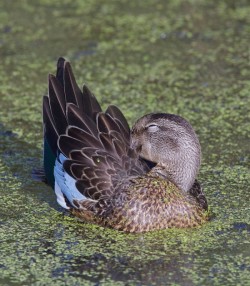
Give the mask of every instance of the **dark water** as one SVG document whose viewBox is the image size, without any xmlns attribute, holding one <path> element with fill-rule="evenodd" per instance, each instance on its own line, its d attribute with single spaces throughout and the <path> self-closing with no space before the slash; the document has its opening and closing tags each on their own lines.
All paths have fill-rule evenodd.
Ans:
<svg viewBox="0 0 250 286">
<path fill-rule="evenodd" d="M 0 285 L 250 285 L 250 220 L 249 195 L 250 73 L 250 6 L 249 1 L 148 1 L 98 1 L 4 1 L 0 5 L 0 155 Z M 81 223 L 70 217 L 57 205 L 53 191 L 44 184 L 32 180 L 31 170 L 42 165 L 42 141 L 41 102 L 47 88 L 47 73 L 55 71 L 55 64 L 58 56 L 65 56 L 71 60 L 79 84 L 86 82 L 105 108 L 110 103 L 118 105 L 131 123 L 144 114 L 155 111 L 177 113 L 190 121 L 199 135 L 203 151 L 203 162 L 199 178 L 203 185 L 213 215 L 210 222 L 198 229 L 184 230 L 168 230 L 146 234 L 130 235 L 96 226 Z"/>
</svg>

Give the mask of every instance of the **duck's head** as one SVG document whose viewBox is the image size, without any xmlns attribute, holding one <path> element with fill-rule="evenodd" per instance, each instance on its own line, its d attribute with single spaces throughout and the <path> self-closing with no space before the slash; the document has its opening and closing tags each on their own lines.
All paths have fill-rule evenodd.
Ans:
<svg viewBox="0 0 250 286">
<path fill-rule="evenodd" d="M 160 113 L 153 113 L 144 116 L 135 123 L 131 131 L 131 147 L 137 151 L 140 157 L 156 164 L 157 170 L 161 175 L 166 176 L 182 190 L 187 191 L 192 187 L 199 169 L 201 158 L 201 150 L 198 138 L 190 123 L 183 118 L 177 115 Z"/>
</svg>

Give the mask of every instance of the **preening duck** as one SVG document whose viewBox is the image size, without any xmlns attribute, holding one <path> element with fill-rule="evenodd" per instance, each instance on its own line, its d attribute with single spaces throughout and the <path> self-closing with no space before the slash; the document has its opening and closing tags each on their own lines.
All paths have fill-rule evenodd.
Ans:
<svg viewBox="0 0 250 286">
<path fill-rule="evenodd" d="M 199 169 L 201 154 L 199 141 L 191 125 L 184 119 L 177 115 L 162 113 L 148 114 L 139 119 L 130 130 L 128 123 L 121 111 L 116 106 L 110 105 L 104 113 L 97 100 L 85 84 L 81 90 L 77 85 L 69 62 L 62 58 L 58 59 L 56 76 L 49 74 L 49 82 L 48 95 L 43 97 L 44 151 L 44 169 L 47 182 L 54 188 L 57 198 L 57 202 L 64 208 L 84 221 L 90 222 L 128 232 L 142 232 L 174 227 L 181 228 L 199 226 L 208 220 L 207 201 L 196 178 Z"/>
</svg>

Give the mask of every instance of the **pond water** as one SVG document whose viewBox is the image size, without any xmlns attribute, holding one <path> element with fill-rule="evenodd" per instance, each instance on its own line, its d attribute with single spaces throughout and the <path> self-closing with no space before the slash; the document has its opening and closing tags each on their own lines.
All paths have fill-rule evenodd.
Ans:
<svg viewBox="0 0 250 286">
<path fill-rule="evenodd" d="M 249 190 L 250 118 L 250 4 L 248 0 L 230 1 L 183 0 L 107 1 L 102 0 L 50 1 L 13 1 L 1 0 L 0 8 L 0 188 L 0 285 L 250 285 L 250 194 Z M 45 184 L 33 180 L 31 175 L 32 169 L 42 167 L 42 97 L 47 91 L 47 74 L 55 72 L 56 59 L 60 56 L 65 56 L 71 61 L 78 83 L 87 83 L 104 108 L 111 103 L 119 106 L 131 124 L 142 115 L 150 112 L 159 111 L 179 114 L 190 121 L 199 135 L 203 152 L 203 161 L 199 177 L 207 197 L 212 215 L 211 221 L 198 229 L 176 230 L 167 230 L 143 234 L 131 235 L 80 222 L 66 214 L 56 203 L 54 192 Z"/>
</svg>

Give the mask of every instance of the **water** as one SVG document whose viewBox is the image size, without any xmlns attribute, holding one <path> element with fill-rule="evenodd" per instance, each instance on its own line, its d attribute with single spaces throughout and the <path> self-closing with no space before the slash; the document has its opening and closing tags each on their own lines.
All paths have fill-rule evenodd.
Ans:
<svg viewBox="0 0 250 286">
<path fill-rule="evenodd" d="M 144 1 L 139 4 L 126 1 L 53 1 L 6 1 L 0 2 L 0 149 L 1 153 L 0 168 L 0 285 L 250 285 L 250 262 L 249 155 L 250 69 L 249 60 L 250 6 L 248 1 L 207 1 L 203 0 L 177 1 Z M 190 121 L 199 135 L 203 152 L 203 162 L 199 177 L 209 202 L 212 217 L 210 222 L 198 229 L 182 230 L 167 230 L 144 234 L 130 235 L 88 224 L 80 223 L 66 213 L 57 205 L 53 191 L 47 186 L 32 179 L 32 169 L 42 166 L 42 144 L 41 103 L 47 88 L 47 74 L 55 72 L 56 59 L 60 56 L 65 56 L 70 59 L 79 84 L 86 82 L 104 107 L 111 103 L 119 106 L 131 124 L 141 115 L 155 111 L 177 113 Z"/>
</svg>

